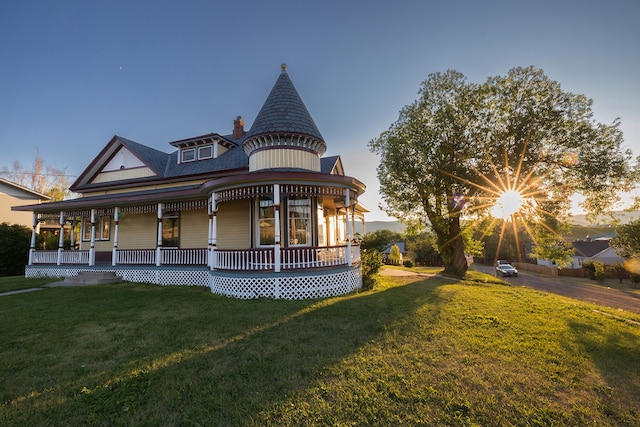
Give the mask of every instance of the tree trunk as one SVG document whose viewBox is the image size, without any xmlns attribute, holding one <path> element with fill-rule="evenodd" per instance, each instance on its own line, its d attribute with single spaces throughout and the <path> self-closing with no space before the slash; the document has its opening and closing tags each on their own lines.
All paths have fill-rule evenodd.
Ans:
<svg viewBox="0 0 640 427">
<path fill-rule="evenodd" d="M 449 234 L 443 253 L 444 273 L 461 278 L 465 275 L 468 268 L 467 260 L 464 251 L 464 241 L 461 232 L 459 215 L 451 218 L 449 224 Z"/>
</svg>

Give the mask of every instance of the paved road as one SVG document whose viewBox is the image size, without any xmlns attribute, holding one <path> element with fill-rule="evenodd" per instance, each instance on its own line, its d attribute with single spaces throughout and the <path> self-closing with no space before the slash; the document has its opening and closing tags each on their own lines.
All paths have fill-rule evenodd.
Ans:
<svg viewBox="0 0 640 427">
<path fill-rule="evenodd" d="M 522 286 L 568 297 L 608 307 L 627 311 L 640 314 L 640 296 L 638 295 L 601 286 L 582 283 L 577 283 L 557 277 L 540 276 L 521 271 L 519 271 L 519 277 L 503 278 L 514 286 Z M 470 268 L 489 274 L 495 274 L 494 267 L 474 264 Z"/>
</svg>

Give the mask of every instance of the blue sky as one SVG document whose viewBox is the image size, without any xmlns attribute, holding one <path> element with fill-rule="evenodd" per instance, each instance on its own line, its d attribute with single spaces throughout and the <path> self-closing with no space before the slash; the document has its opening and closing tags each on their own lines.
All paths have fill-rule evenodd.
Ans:
<svg viewBox="0 0 640 427">
<path fill-rule="evenodd" d="M 640 7 L 638 0 L 582 1 L 381 1 L 182 1 L 86 1 L 3 1 L 0 18 L 0 166 L 10 167 L 15 159 L 30 165 L 38 151 L 44 161 L 77 177 L 115 134 L 170 153 L 168 142 L 211 132 L 231 134 L 234 117 L 242 115 L 248 129 L 280 73 L 280 63 L 287 62 L 288 72 L 327 143 L 327 155 L 341 154 L 346 173 L 366 183 L 367 191 L 361 200 L 372 212 L 367 220 L 389 220 L 378 208 L 379 192 L 375 169 L 379 159 L 370 153 L 366 144 L 395 122 L 402 107 L 416 100 L 420 83 L 431 73 L 454 68 L 474 82 L 482 82 L 490 76 L 505 75 L 512 67 L 534 65 L 562 84 L 563 90 L 584 94 L 594 101 L 595 120 L 608 124 L 620 117 L 627 147 L 640 156 Z"/>
</svg>

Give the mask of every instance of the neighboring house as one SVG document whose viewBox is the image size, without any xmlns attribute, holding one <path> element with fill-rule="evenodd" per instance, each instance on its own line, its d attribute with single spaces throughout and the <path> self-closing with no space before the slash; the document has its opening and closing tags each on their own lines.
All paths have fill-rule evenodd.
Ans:
<svg viewBox="0 0 640 427">
<path fill-rule="evenodd" d="M 80 194 L 77 199 L 13 208 L 20 212 L 31 211 L 38 221 L 57 217 L 61 228 L 68 223 L 80 225 L 79 250 L 40 251 L 31 248 L 26 277 L 56 277 L 77 275 L 79 271 L 113 271 L 127 281 L 164 284 L 209 286 L 214 293 L 242 298 L 268 297 L 294 299 L 347 294 L 362 284 L 359 247 L 352 241 L 356 219 L 363 223 L 365 210 L 357 200 L 366 186 L 356 179 L 345 175 L 341 159 L 337 156 L 322 158 L 327 146 L 283 65 L 281 73 L 248 132 L 241 117 L 235 120 L 232 135 L 212 133 L 169 142 L 176 149 L 169 154 L 115 135 L 72 185 L 69 190 Z"/>
<path fill-rule="evenodd" d="M 571 264 L 565 267 L 568 269 L 577 269 L 582 268 L 584 261 L 598 261 L 604 264 L 609 265 L 617 263 L 622 263 L 624 259 L 615 254 L 615 253 L 609 244 L 609 239 L 602 239 L 594 240 L 589 239 L 582 241 L 575 241 L 571 243 L 575 250 L 575 252 Z M 537 264 L 555 267 L 555 264 L 548 260 L 541 260 L 539 259 Z"/>
<path fill-rule="evenodd" d="M 400 253 L 400 264 L 402 264 L 406 255 L 405 242 L 395 242 L 388 245 L 383 252 L 383 262 L 388 263 L 389 263 L 389 257 L 391 250 L 391 248 L 395 245 L 397 245 L 399 249 Z"/>
<path fill-rule="evenodd" d="M 10 181 L 0 178 L 0 223 L 17 224 L 31 228 L 33 225 L 33 214 L 23 211 L 13 211 L 11 206 L 39 204 L 47 201 L 51 198 L 45 195 Z"/>
</svg>

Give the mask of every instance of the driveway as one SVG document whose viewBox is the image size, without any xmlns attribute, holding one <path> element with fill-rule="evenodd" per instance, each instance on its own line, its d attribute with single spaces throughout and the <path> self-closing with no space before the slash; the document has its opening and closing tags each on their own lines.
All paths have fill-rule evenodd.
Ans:
<svg viewBox="0 0 640 427">
<path fill-rule="evenodd" d="M 521 286 L 555 294 L 616 309 L 627 311 L 640 314 L 640 296 L 638 295 L 602 286 L 583 283 L 578 283 L 558 277 L 540 276 L 521 271 L 519 271 L 519 277 L 503 278 L 513 286 Z M 474 264 L 469 268 L 489 274 L 495 274 L 494 267 L 482 265 Z"/>
</svg>

